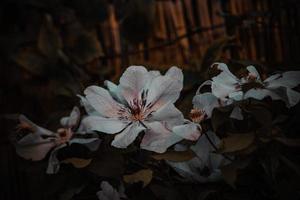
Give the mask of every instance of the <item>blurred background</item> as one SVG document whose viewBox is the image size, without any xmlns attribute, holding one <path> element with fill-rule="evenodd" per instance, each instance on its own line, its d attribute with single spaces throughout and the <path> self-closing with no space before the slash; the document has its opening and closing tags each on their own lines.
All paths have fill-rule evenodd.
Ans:
<svg viewBox="0 0 300 200">
<path fill-rule="evenodd" d="M 1 115 L 9 113 L 23 113 L 38 124 L 50 128 L 55 127 L 60 117 L 69 112 L 74 105 L 78 105 L 77 94 L 81 94 L 86 86 L 93 84 L 102 85 L 104 80 L 108 79 L 117 83 L 122 72 L 130 65 L 143 65 L 150 69 L 158 69 L 164 71 L 175 64 L 184 70 L 185 78 L 185 87 L 178 105 L 184 111 L 188 111 L 191 106 L 191 100 L 198 86 L 204 79 L 208 68 L 213 62 L 218 61 L 229 63 L 233 66 L 242 66 L 250 63 L 260 66 L 263 71 L 270 72 L 282 70 L 300 69 L 300 1 L 294 0 L 136 0 L 2 0 L 0 4 L 0 23 L 1 27 L 0 38 L 0 111 Z M 2 172 L 14 178 L 12 184 L 19 182 L 22 177 L 15 176 L 15 166 L 18 162 L 13 148 L 10 144 L 8 136 L 10 124 L 1 117 L 0 151 Z M 21 191 L 19 185 L 12 188 L 17 194 L 28 194 Z"/>
</svg>

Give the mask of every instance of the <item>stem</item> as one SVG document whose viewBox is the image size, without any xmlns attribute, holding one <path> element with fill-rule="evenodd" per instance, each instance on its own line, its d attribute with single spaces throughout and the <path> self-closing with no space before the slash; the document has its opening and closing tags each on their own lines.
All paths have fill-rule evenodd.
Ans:
<svg viewBox="0 0 300 200">
<path fill-rule="evenodd" d="M 204 133 L 204 134 L 209 142 L 215 150 L 216 151 L 218 151 L 218 148 L 216 146 L 212 141 L 207 134 L 207 132 Z M 221 154 L 223 157 L 232 162 L 234 160 L 230 158 L 230 157 L 225 154 Z"/>
</svg>

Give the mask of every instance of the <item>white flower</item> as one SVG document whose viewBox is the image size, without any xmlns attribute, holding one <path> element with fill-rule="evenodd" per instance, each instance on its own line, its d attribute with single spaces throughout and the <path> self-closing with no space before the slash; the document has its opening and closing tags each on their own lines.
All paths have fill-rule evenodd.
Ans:
<svg viewBox="0 0 300 200">
<path fill-rule="evenodd" d="M 254 79 L 254 83 L 261 84 L 261 87 L 255 87 L 245 92 L 244 96 L 243 97 L 244 99 L 251 98 L 261 100 L 268 96 L 272 98 L 274 100 L 280 100 L 284 101 L 287 107 L 289 108 L 296 105 L 299 102 L 300 98 L 300 93 L 292 89 L 294 88 L 300 84 L 300 71 L 290 71 L 279 74 L 275 74 L 262 81 L 258 73 L 254 67 L 247 67 L 248 71 L 256 77 L 256 79 Z"/>
<path fill-rule="evenodd" d="M 223 156 L 214 152 L 215 150 L 208 140 L 206 135 L 202 135 L 196 144 L 190 148 L 196 153 L 197 156 L 189 161 L 181 162 L 175 162 L 167 161 L 167 163 L 177 171 L 187 181 L 204 183 L 205 182 L 212 182 L 220 180 L 222 176 L 220 169 L 220 167 L 230 162 L 223 157 Z M 213 131 L 209 131 L 206 133 L 209 138 L 214 144 L 215 146 L 219 146 L 220 140 Z M 176 150 L 181 151 L 186 150 L 185 146 L 176 145 L 175 148 Z"/>
<path fill-rule="evenodd" d="M 275 74 L 264 80 L 261 80 L 260 76 L 254 66 L 247 66 L 248 75 L 239 79 L 231 73 L 226 64 L 222 63 L 216 63 L 212 66 L 216 66 L 222 72 L 216 76 L 212 78 L 211 85 L 212 93 L 217 97 L 223 100 L 230 99 L 238 101 L 250 98 L 261 100 L 266 97 L 270 97 L 274 100 L 280 100 L 284 101 L 287 107 L 291 107 L 295 105 L 299 102 L 300 98 L 300 93 L 299 93 L 292 89 L 293 88 L 300 84 L 300 71 L 290 71 L 279 74 Z"/>
<path fill-rule="evenodd" d="M 76 134 L 86 134 L 82 125 L 81 124 L 77 130 L 80 120 L 80 113 L 78 108 L 74 107 L 69 117 L 62 118 L 61 121 L 63 128 L 58 129 L 57 132 L 53 132 L 37 125 L 28 119 L 24 115 L 20 115 L 19 118 L 20 123 L 18 126 L 18 130 L 27 130 L 29 133 L 16 142 L 16 151 L 18 155 L 26 159 L 36 161 L 44 159 L 48 152 L 52 150 L 50 155 L 48 164 L 47 173 L 57 173 L 59 169 L 60 163 L 56 156 L 58 152 L 58 150 L 64 147 L 68 144 L 77 143 L 84 144 L 92 151 L 96 150 L 100 142 L 99 138 L 89 138 L 91 139 L 73 137 L 76 129 Z"/>
<path fill-rule="evenodd" d="M 122 187 L 119 191 L 113 188 L 108 182 L 104 181 L 102 181 L 100 186 L 101 188 L 101 190 L 96 193 L 97 196 L 99 200 L 121 200 L 121 198 L 126 198 L 126 194 L 125 196 L 124 191 L 120 191 L 122 190 Z"/>
<path fill-rule="evenodd" d="M 165 151 L 170 146 L 180 141 L 183 138 L 171 132 L 172 128 L 177 125 L 181 125 L 184 121 L 182 113 L 174 106 L 174 102 L 178 99 L 183 86 L 183 76 L 182 72 L 179 68 L 175 67 L 170 68 L 164 76 L 156 71 L 147 71 L 143 66 L 131 66 L 125 71 L 120 79 L 120 84 L 116 85 L 106 80 L 106 84 L 109 90 L 96 86 L 90 86 L 83 93 L 87 96 L 82 98 L 82 102 L 90 116 L 85 119 L 84 123 L 86 127 L 92 130 L 98 131 L 110 134 L 117 134 L 111 144 L 118 148 L 125 148 L 134 141 L 139 134 L 144 130 L 145 134 L 140 144 L 141 148 L 161 153 Z"/>
</svg>

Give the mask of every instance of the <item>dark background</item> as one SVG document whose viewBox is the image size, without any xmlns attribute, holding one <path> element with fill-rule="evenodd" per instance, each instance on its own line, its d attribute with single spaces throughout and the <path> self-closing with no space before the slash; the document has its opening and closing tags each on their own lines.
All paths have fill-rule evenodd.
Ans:
<svg viewBox="0 0 300 200">
<path fill-rule="evenodd" d="M 168 0 L 118 0 L 114 1 L 96 0 L 1 0 L 0 5 L 0 110 L 1 115 L 0 134 L 0 189 L 4 192 L 0 199 L 58 199 L 57 194 L 67 190 L 61 186 L 78 184 L 69 177 L 78 176 L 78 181 L 87 175 L 70 170 L 66 175 L 57 175 L 51 178 L 43 173 L 45 162 L 31 163 L 16 156 L 14 149 L 10 142 L 10 136 L 13 132 L 14 123 L 4 118 L 6 114 L 24 113 L 36 123 L 53 130 L 57 127 L 59 118 L 69 112 L 74 105 L 78 105 L 76 94 L 81 94 L 84 88 L 91 84 L 101 84 L 107 79 L 116 82 L 125 68 L 130 65 L 144 65 L 151 69 L 167 70 L 172 64 L 184 69 L 185 79 L 185 88 L 177 106 L 186 113 L 191 107 L 191 99 L 200 83 L 204 80 L 207 69 L 215 61 L 223 61 L 238 67 L 250 63 L 260 66 L 260 70 L 270 73 L 280 70 L 300 69 L 300 1 L 294 0 Z M 91 178 L 91 182 L 99 183 Z M 297 121 L 290 125 L 296 126 Z"/>
</svg>

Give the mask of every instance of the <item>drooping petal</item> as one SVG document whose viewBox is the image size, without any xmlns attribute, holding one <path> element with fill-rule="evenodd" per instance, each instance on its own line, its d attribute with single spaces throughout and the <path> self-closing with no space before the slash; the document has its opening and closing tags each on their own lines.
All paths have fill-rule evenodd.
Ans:
<svg viewBox="0 0 300 200">
<path fill-rule="evenodd" d="M 243 117 L 241 108 L 238 106 L 234 106 L 234 107 L 230 115 L 230 119 L 231 118 L 239 120 L 243 120 Z"/>
<path fill-rule="evenodd" d="M 98 111 L 98 112 L 101 116 L 106 117 L 118 118 L 120 115 L 119 116 L 119 111 L 125 107 L 113 99 L 108 91 L 103 88 L 96 86 L 91 86 L 87 88 L 86 88 L 84 92 L 89 103 L 94 109 Z"/>
<path fill-rule="evenodd" d="M 207 118 L 210 118 L 212 113 L 213 109 L 220 106 L 218 98 L 211 93 L 204 93 L 202 94 L 196 95 L 193 99 L 192 104 L 193 102 L 194 107 L 200 110 L 204 110 L 206 115 L 207 115 Z"/>
<path fill-rule="evenodd" d="M 159 76 L 154 79 L 153 80 L 149 87 L 149 88 L 146 105 L 150 105 L 151 104 L 153 108 L 153 110 L 156 110 L 164 105 L 168 103 L 174 103 L 179 97 L 181 89 L 182 91 L 183 86 L 183 82 L 178 80 L 179 79 L 172 78 L 168 76 Z"/>
<path fill-rule="evenodd" d="M 33 161 L 42 160 L 52 148 L 56 146 L 56 144 L 55 139 L 56 141 L 55 133 L 48 130 L 44 128 L 38 126 L 23 115 L 20 115 L 19 119 L 21 124 L 19 125 L 24 127 L 29 128 L 32 132 L 28 134 L 19 140 L 17 141 L 15 145 L 17 154 L 22 157 L 26 159 L 33 160 Z"/>
<path fill-rule="evenodd" d="M 31 160 L 35 161 L 42 160 L 52 148 L 56 146 L 56 143 L 53 141 L 47 141 L 49 140 L 44 141 L 39 137 L 37 135 L 29 134 L 20 140 L 16 145 L 16 153 L 20 156 L 24 158 L 24 159 Z M 26 145 L 24 144 L 22 143 L 26 143 Z"/>
<path fill-rule="evenodd" d="M 61 118 L 60 122 L 63 127 L 69 128 L 76 127 L 78 124 L 80 120 L 80 112 L 79 108 L 75 106 L 68 117 L 65 117 Z"/>
<path fill-rule="evenodd" d="M 120 133 L 117 135 L 115 137 L 111 144 L 112 144 L 112 146 L 119 148 L 125 148 L 129 145 L 135 140 L 139 133 L 146 129 L 145 127 L 141 125 L 137 122 L 134 123 L 130 125 Z"/>
<path fill-rule="evenodd" d="M 295 91 L 296 90 L 294 90 L 287 88 L 287 92 L 288 102 L 289 103 L 288 107 L 292 107 L 296 105 L 300 100 L 300 93 Z"/>
<path fill-rule="evenodd" d="M 265 80 L 266 83 L 268 83 L 266 87 L 272 89 L 283 86 L 283 87 L 292 88 L 293 88 L 299 85 L 300 83 L 300 71 L 290 71 L 282 73 L 282 76 L 276 79 L 270 80 Z"/>
<path fill-rule="evenodd" d="M 249 67 L 248 65 L 246 69 L 248 70 L 250 76 L 252 76 L 256 77 L 256 79 L 260 81 L 261 80 L 260 75 L 254 66 L 250 65 Z"/>
<path fill-rule="evenodd" d="M 200 137 L 201 133 L 201 126 L 199 124 L 193 123 L 191 122 L 186 124 L 173 127 L 172 131 L 177 135 L 183 138 L 188 140 L 195 141 Z"/>
<path fill-rule="evenodd" d="M 66 146 L 66 144 L 61 144 L 63 145 L 58 146 L 54 149 L 53 150 L 50 155 L 49 157 L 48 164 L 46 171 L 47 174 L 55 174 L 59 171 L 60 167 L 60 162 L 57 157 L 57 155 L 58 151 Z"/>
<path fill-rule="evenodd" d="M 142 66 L 129 66 L 123 74 L 120 80 L 121 93 L 128 103 L 132 103 L 134 99 L 138 99 L 140 95 L 140 94 L 147 84 L 149 77 L 149 76 L 148 72 L 146 68 Z"/>
<path fill-rule="evenodd" d="M 120 200 L 121 198 L 119 192 L 111 186 L 108 182 L 104 181 L 102 181 L 100 186 L 101 188 L 101 190 L 96 193 L 97 196 L 99 200 Z"/>
<path fill-rule="evenodd" d="M 98 116 L 87 116 L 82 120 L 81 124 L 86 131 L 90 131 L 88 130 L 94 131 L 105 132 L 103 133 L 113 134 L 117 133 L 121 131 L 127 126 L 129 122 L 118 120 L 120 119 L 110 118 L 106 118 Z"/>
<path fill-rule="evenodd" d="M 174 106 L 174 104 L 169 103 L 167 104 L 166 104 L 157 110 L 153 112 L 152 113 L 148 118 L 147 120 L 151 122 L 156 121 L 166 122 L 169 126 L 173 126 L 181 124 L 184 122 L 184 118 L 182 113 Z"/>
<path fill-rule="evenodd" d="M 210 140 L 215 146 L 218 146 L 220 143 L 221 142 L 217 135 L 213 132 L 212 131 L 208 131 L 207 130 L 206 135 L 202 135 L 201 137 L 195 145 L 190 148 L 197 154 L 197 156 L 203 160 L 207 167 L 208 166 L 212 172 L 215 168 L 220 167 L 220 165 L 224 163 L 226 159 L 221 155 L 219 154 L 214 153 L 215 151 L 214 147 L 212 145 L 209 141 Z M 211 156 L 214 155 L 213 157 Z"/>
<path fill-rule="evenodd" d="M 183 138 L 175 134 L 170 130 L 165 127 L 162 123 L 158 122 L 150 122 L 152 123 L 148 123 L 145 125 L 149 128 L 145 131 L 145 134 L 140 145 L 141 148 L 146 150 L 153 151 L 158 153 L 162 153 L 166 151 L 168 147 L 172 146 L 173 145 L 183 139 Z"/>
</svg>

